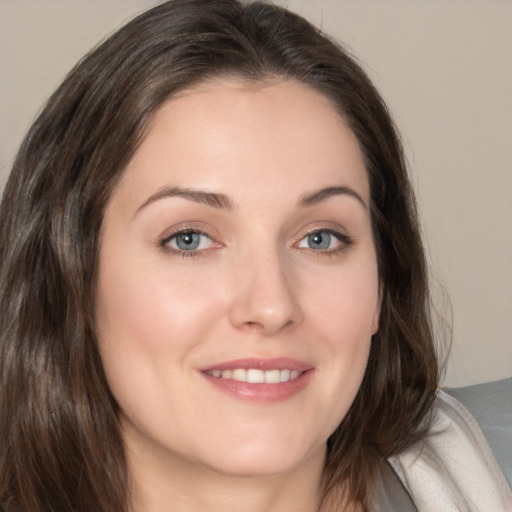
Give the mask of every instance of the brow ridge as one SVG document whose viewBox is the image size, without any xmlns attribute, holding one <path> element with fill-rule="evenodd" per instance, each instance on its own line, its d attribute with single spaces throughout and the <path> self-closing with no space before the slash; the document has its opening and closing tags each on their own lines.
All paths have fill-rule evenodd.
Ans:
<svg viewBox="0 0 512 512">
<path fill-rule="evenodd" d="M 226 194 L 210 192 L 191 188 L 177 187 L 166 187 L 161 189 L 151 196 L 137 209 L 137 213 L 151 204 L 164 198 L 179 197 L 198 203 L 207 205 L 214 208 L 233 210 L 234 206 L 231 200 Z"/>
<path fill-rule="evenodd" d="M 330 187 L 326 187 L 310 193 L 305 194 L 300 198 L 299 203 L 300 206 L 312 206 L 331 197 L 338 195 L 347 195 L 356 199 L 366 210 L 368 207 L 366 201 L 362 198 L 360 194 L 350 187 L 346 186 L 332 186 Z"/>
</svg>

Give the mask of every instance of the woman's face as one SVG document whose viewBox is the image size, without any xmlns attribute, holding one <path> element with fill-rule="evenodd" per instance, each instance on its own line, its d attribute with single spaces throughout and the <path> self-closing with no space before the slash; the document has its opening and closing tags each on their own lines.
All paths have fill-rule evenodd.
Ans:
<svg viewBox="0 0 512 512">
<path fill-rule="evenodd" d="M 140 463 L 210 468 L 224 473 L 242 475 L 287 472 L 313 459 L 322 460 L 327 439 L 345 416 L 360 386 L 366 366 L 372 334 L 377 330 L 380 305 L 376 257 L 372 239 L 367 176 L 356 138 L 325 97 L 310 88 L 293 82 L 250 85 L 224 80 L 194 88 L 168 101 L 154 116 L 147 135 L 126 170 L 107 207 L 102 230 L 97 308 L 97 323 L 100 351 L 109 384 L 119 406 L 121 423 L 128 453 Z"/>
</svg>

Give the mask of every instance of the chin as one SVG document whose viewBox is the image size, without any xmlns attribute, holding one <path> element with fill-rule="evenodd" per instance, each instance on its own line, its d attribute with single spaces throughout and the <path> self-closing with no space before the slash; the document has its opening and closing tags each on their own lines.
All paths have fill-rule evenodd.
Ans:
<svg viewBox="0 0 512 512">
<path fill-rule="evenodd" d="M 325 442 L 315 447 L 299 445 L 294 446 L 285 441 L 279 442 L 275 439 L 271 441 L 267 440 L 260 443 L 250 442 L 239 444 L 235 447 L 226 448 L 222 455 L 217 454 L 213 457 L 209 456 L 210 461 L 206 464 L 213 470 L 222 474 L 240 477 L 269 476 L 291 473 L 304 464 L 308 465 L 312 463 L 323 464 L 326 448 Z"/>
</svg>

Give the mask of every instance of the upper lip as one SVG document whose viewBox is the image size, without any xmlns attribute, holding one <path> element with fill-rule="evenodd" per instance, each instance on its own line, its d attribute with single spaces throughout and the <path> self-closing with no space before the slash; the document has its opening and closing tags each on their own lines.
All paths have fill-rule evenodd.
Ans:
<svg viewBox="0 0 512 512">
<path fill-rule="evenodd" d="M 293 359 L 285 357 L 275 358 L 265 358 L 249 357 L 218 363 L 203 369 L 202 371 L 207 371 L 218 370 L 251 369 L 269 370 L 284 369 L 296 370 L 302 372 L 312 369 L 312 365 Z"/>
</svg>

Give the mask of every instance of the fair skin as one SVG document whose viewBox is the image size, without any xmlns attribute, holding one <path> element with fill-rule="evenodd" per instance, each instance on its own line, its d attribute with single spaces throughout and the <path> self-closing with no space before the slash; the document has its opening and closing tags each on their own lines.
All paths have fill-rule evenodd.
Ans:
<svg viewBox="0 0 512 512">
<path fill-rule="evenodd" d="M 371 230 L 368 181 L 357 139 L 324 96 L 296 82 L 249 84 L 227 79 L 203 84 L 172 98 L 155 114 L 145 138 L 128 165 L 107 206 L 102 230 L 97 305 L 98 341 L 107 379 L 119 406 L 136 511 L 156 512 L 177 511 L 313 512 L 319 510 L 321 480 L 326 441 L 348 411 L 364 375 L 372 335 L 377 331 L 380 306 L 377 267 Z"/>
</svg>

